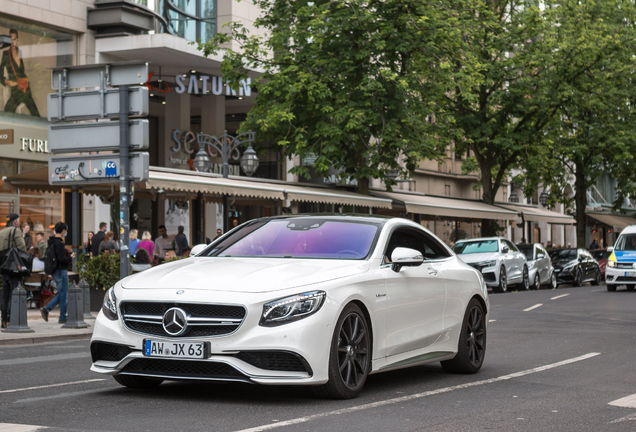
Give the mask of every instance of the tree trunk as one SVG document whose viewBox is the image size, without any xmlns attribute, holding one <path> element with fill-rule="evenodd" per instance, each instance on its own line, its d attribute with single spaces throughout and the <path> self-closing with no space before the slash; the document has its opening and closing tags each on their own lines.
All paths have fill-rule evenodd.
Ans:
<svg viewBox="0 0 636 432">
<path fill-rule="evenodd" d="M 586 216 L 585 211 L 587 204 L 587 188 L 585 174 L 584 162 L 579 159 L 575 164 L 575 200 L 576 210 L 575 214 L 576 226 L 577 243 L 574 247 L 585 248 L 586 246 L 586 240 L 585 236 L 586 228 Z"/>
<path fill-rule="evenodd" d="M 491 166 L 486 166 L 485 162 L 480 164 L 480 168 L 482 177 L 482 189 L 483 187 L 482 201 L 487 204 L 493 205 L 495 200 L 496 191 L 493 190 L 491 170 Z M 488 219 L 481 219 L 481 237 L 489 237 L 498 235 L 497 231 L 499 227 L 496 221 Z"/>
<path fill-rule="evenodd" d="M 358 185 L 358 193 L 362 194 L 363 195 L 369 195 L 369 178 L 365 177 L 361 178 L 357 178 Z"/>
</svg>

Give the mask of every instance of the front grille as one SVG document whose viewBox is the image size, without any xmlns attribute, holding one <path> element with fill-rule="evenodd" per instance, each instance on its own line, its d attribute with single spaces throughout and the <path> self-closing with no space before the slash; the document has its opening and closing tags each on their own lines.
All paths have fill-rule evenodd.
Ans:
<svg viewBox="0 0 636 432">
<path fill-rule="evenodd" d="M 203 361 L 174 360 L 162 359 L 147 359 L 135 359 L 131 361 L 122 369 L 121 373 L 162 376 L 163 377 L 188 378 L 211 379 L 242 379 L 247 380 L 247 377 L 228 364 L 215 362 Z"/>
<path fill-rule="evenodd" d="M 188 317 L 188 325 L 183 333 L 177 337 L 199 337 L 227 335 L 234 332 L 242 323 L 246 314 L 246 310 L 243 306 L 235 305 L 182 303 L 154 302 L 122 302 L 120 308 L 124 324 L 131 330 L 148 335 L 166 337 L 175 337 L 165 331 L 162 324 L 162 319 L 165 312 L 171 308 L 177 307 L 183 310 Z"/>
<path fill-rule="evenodd" d="M 484 280 L 487 282 L 495 282 L 496 280 L 495 273 L 490 272 L 488 273 L 483 273 Z"/>
<path fill-rule="evenodd" d="M 282 371 L 305 372 L 312 374 L 311 369 L 305 359 L 295 353 L 280 351 L 242 351 L 235 357 L 258 368 L 266 370 Z"/>
<path fill-rule="evenodd" d="M 616 263 L 616 267 L 614 268 L 629 269 L 634 269 L 633 265 L 635 264 L 633 263 Z"/>
<path fill-rule="evenodd" d="M 630 277 L 618 276 L 617 278 L 616 276 L 615 282 L 636 282 L 636 277 Z"/>
<path fill-rule="evenodd" d="M 134 350 L 127 346 L 109 343 L 101 342 L 93 342 L 90 347 L 92 360 L 94 362 L 101 360 L 106 361 L 120 361 L 130 353 Z"/>
</svg>

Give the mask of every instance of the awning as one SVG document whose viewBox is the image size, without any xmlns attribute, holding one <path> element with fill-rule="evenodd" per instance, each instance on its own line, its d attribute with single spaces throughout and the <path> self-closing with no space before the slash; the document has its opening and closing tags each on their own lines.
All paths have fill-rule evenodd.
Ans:
<svg viewBox="0 0 636 432">
<path fill-rule="evenodd" d="M 523 213 L 524 221 L 541 222 L 546 222 L 552 224 L 573 224 L 577 221 L 571 216 L 548 210 L 532 206 L 505 204 L 496 203 L 497 206 L 517 212 L 519 214 Z"/>
<path fill-rule="evenodd" d="M 636 219 L 631 217 L 624 216 L 620 216 L 605 214 L 586 213 L 586 215 L 598 221 L 610 226 L 618 228 L 622 228 L 626 227 L 630 225 L 636 224 Z"/>
<path fill-rule="evenodd" d="M 312 187 L 293 186 L 285 185 L 285 191 L 287 198 L 291 201 L 310 202 L 319 203 L 345 205 L 349 205 L 365 207 L 392 209 L 392 204 L 391 199 L 368 196 L 340 190 L 311 188 Z"/>
<path fill-rule="evenodd" d="M 438 216 L 453 218 L 506 220 L 513 220 L 517 218 L 517 213 L 509 210 L 487 204 L 480 201 L 439 197 L 414 193 L 401 193 L 395 192 L 373 191 L 372 193 L 377 196 L 389 198 L 395 201 L 403 203 L 408 213 Z"/>
</svg>

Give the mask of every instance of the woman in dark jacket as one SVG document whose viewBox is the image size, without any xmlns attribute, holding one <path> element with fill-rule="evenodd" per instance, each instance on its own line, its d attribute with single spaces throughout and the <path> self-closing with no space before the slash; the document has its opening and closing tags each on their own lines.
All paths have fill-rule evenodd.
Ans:
<svg viewBox="0 0 636 432">
<path fill-rule="evenodd" d="M 23 235 L 27 251 L 30 249 L 33 244 L 33 239 L 30 233 L 30 225 L 26 222 L 25 222 L 22 228 Z"/>
</svg>

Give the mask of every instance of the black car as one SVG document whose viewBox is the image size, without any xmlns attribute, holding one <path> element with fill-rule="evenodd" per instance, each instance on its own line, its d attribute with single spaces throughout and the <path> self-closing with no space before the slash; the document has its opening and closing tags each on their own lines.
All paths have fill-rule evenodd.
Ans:
<svg viewBox="0 0 636 432">
<path fill-rule="evenodd" d="M 587 250 L 574 248 L 553 249 L 549 253 L 556 276 L 558 284 L 571 284 L 577 287 L 588 281 L 593 285 L 599 285 L 601 281 L 601 270 L 598 263 Z"/>
</svg>

